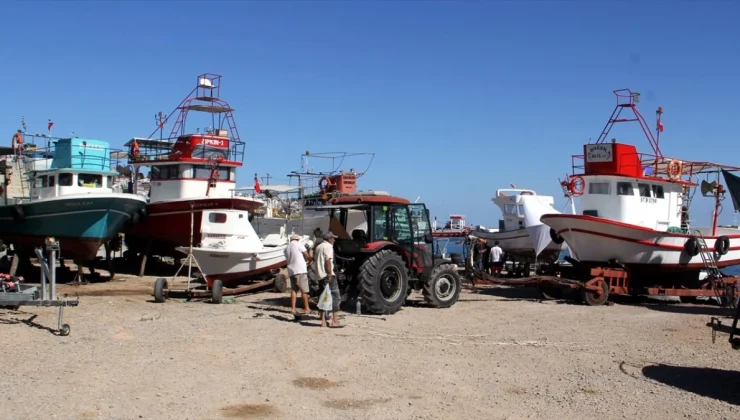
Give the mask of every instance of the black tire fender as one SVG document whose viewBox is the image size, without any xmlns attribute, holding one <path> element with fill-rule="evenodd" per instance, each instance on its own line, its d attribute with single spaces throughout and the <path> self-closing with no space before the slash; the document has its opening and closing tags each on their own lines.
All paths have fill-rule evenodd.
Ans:
<svg viewBox="0 0 740 420">
<path fill-rule="evenodd" d="M 697 238 L 693 237 L 691 237 L 685 242 L 684 246 L 684 250 L 689 256 L 693 257 L 699 254 L 700 248 L 699 249 L 699 244 Z"/>
<path fill-rule="evenodd" d="M 555 244 L 561 244 L 565 241 L 564 240 L 552 227 L 549 232 L 551 239 Z"/>
<path fill-rule="evenodd" d="M 730 241 L 728 237 L 723 235 L 723 236 L 718 237 L 715 242 L 715 251 L 720 255 L 725 255 L 729 251 L 730 245 Z"/>
</svg>

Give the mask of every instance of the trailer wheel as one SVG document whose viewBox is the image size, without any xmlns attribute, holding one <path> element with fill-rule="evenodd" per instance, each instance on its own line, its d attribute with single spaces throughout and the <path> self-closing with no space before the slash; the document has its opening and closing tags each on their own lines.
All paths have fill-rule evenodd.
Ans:
<svg viewBox="0 0 740 420">
<path fill-rule="evenodd" d="M 165 295 L 164 290 L 167 286 L 167 282 L 165 278 L 160 277 L 156 279 L 154 286 L 154 299 L 156 303 L 164 303 L 166 299 Z"/>
<path fill-rule="evenodd" d="M 603 280 L 601 282 L 601 287 L 602 289 L 601 294 L 597 294 L 584 288 L 581 292 L 583 301 L 590 306 L 599 306 L 604 304 L 608 300 L 609 292 L 609 285 L 607 281 Z"/>
<path fill-rule="evenodd" d="M 71 326 L 68 324 L 63 324 L 60 329 L 59 331 L 59 335 L 62 336 L 67 336 L 70 334 L 71 330 Z"/>
<path fill-rule="evenodd" d="M 408 282 L 407 269 L 400 255 L 388 249 L 380 251 L 366 259 L 361 266 L 358 275 L 358 285 L 363 304 L 367 307 L 369 312 L 382 315 L 396 313 L 403 305 L 407 297 Z"/>
<path fill-rule="evenodd" d="M 212 303 L 217 304 L 221 304 L 222 302 L 223 285 L 221 280 L 215 280 L 212 285 Z"/>
<path fill-rule="evenodd" d="M 424 300 L 430 305 L 439 308 L 447 308 L 451 306 L 458 300 L 461 288 L 461 280 L 456 266 L 452 264 L 441 264 L 433 270 L 427 282 L 422 284 Z"/>
<path fill-rule="evenodd" d="M 288 288 L 287 277 L 286 275 L 282 273 L 278 273 L 275 277 L 274 282 L 274 287 L 276 291 L 280 293 L 284 293 L 286 292 Z"/>
</svg>

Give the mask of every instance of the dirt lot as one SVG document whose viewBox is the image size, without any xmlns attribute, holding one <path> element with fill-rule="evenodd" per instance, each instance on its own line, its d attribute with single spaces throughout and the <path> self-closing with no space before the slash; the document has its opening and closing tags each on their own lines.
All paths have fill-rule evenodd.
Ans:
<svg viewBox="0 0 740 420">
<path fill-rule="evenodd" d="M 415 305 L 385 319 L 344 314 L 344 329 L 319 329 L 317 319 L 302 324 L 288 321 L 286 295 L 263 293 L 237 299 L 235 303 L 218 305 L 172 300 L 162 305 L 149 302 L 153 278 L 118 277 L 112 282 L 75 287 L 60 286 L 59 291 L 82 294 L 80 306 L 66 310 L 66 320 L 72 327 L 71 336 L 58 337 L 46 328 L 56 328 L 56 310 L 47 307 L 14 312 L 0 310 L 0 343 L 3 390 L 0 418 L 11 419 L 487 419 L 737 419 L 740 405 L 740 352 L 731 350 L 723 334 L 713 345 L 707 322 L 716 309 L 710 306 L 628 305 L 590 307 L 560 302 L 538 302 L 530 290 L 498 288 L 462 294 L 460 302 L 448 310 L 435 310 Z"/>
</svg>

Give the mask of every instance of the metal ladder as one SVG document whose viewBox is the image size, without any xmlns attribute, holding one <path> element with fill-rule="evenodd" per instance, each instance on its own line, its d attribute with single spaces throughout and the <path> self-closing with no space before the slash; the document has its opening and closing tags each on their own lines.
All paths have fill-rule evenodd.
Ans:
<svg viewBox="0 0 740 420">
<path fill-rule="evenodd" d="M 717 266 L 713 250 L 708 247 L 703 235 L 699 230 L 694 230 L 694 237 L 697 241 L 699 248 L 699 254 L 702 260 L 704 267 L 707 272 L 719 305 L 723 307 L 734 307 L 734 296 L 725 296 L 719 291 L 727 292 L 725 284 L 723 280 L 723 275 Z"/>
</svg>

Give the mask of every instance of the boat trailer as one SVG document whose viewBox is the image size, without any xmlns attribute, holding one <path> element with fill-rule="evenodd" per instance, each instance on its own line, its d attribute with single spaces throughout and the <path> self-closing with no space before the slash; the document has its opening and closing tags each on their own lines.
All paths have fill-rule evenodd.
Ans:
<svg viewBox="0 0 740 420">
<path fill-rule="evenodd" d="M 36 247 L 35 252 L 39 260 L 41 271 L 40 275 L 41 279 L 40 286 L 28 285 L 18 281 L 4 280 L 0 289 L 0 307 L 7 307 L 15 310 L 22 306 L 59 307 L 56 333 L 61 336 L 66 336 L 70 334 L 71 328 L 69 324 L 63 323 L 63 309 L 67 306 L 79 306 L 79 295 L 75 300 L 65 298 L 59 299 L 56 293 L 56 270 L 57 254 L 61 248 L 53 236 L 45 239 L 45 247 L 48 254 L 48 262 L 44 257 L 42 249 Z M 47 278 L 49 283 L 47 288 Z"/>
<path fill-rule="evenodd" d="M 218 304 L 222 303 L 224 296 L 233 296 L 240 295 L 270 286 L 274 286 L 278 292 L 286 292 L 288 285 L 288 278 L 283 269 L 270 272 L 269 277 L 254 281 L 249 284 L 243 285 L 233 288 L 227 288 L 223 286 L 223 282 L 217 279 L 213 281 L 210 288 L 206 283 L 189 275 L 184 289 L 174 289 L 170 288 L 170 281 L 166 278 L 162 277 L 156 278 L 153 294 L 155 303 L 164 303 L 169 297 L 181 297 L 188 301 L 195 299 L 211 299 L 211 303 Z M 177 277 L 177 273 L 173 279 Z"/>
</svg>

